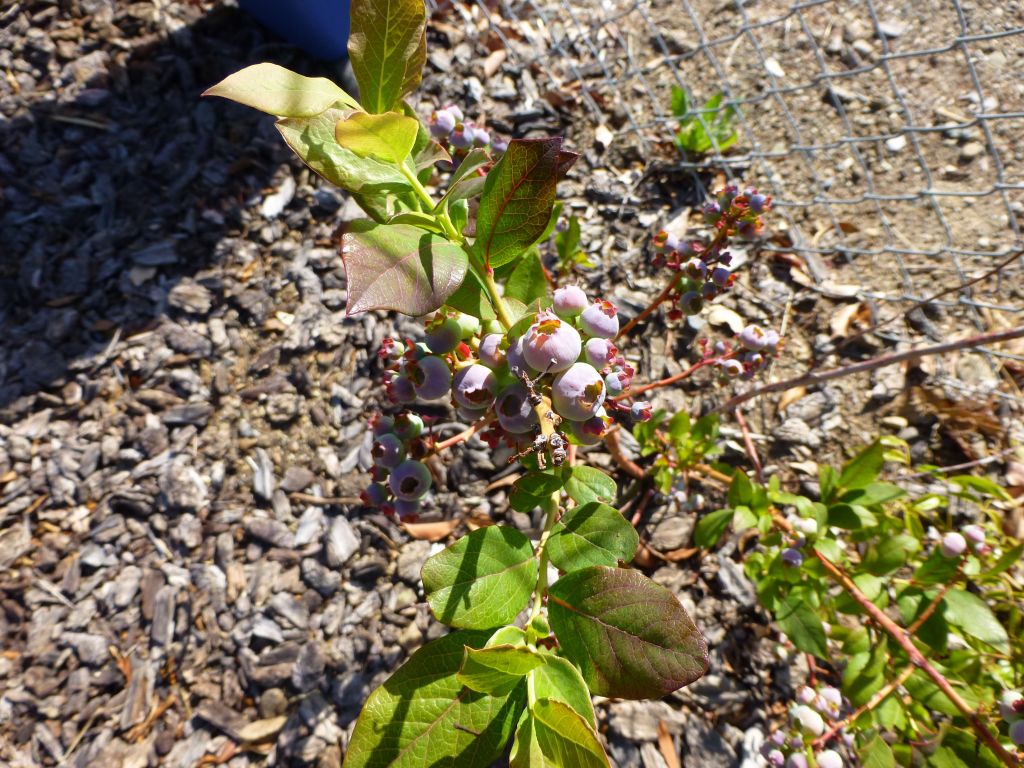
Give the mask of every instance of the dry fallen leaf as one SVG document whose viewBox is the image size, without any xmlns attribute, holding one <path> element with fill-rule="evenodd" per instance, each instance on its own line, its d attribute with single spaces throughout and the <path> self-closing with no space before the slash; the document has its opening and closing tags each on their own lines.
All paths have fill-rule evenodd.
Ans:
<svg viewBox="0 0 1024 768">
<path fill-rule="evenodd" d="M 659 720 L 657 732 L 659 749 L 668 767 L 669 768 L 682 768 L 680 760 L 672 737 L 667 728 L 665 721 Z"/>
<path fill-rule="evenodd" d="M 458 524 L 458 520 L 444 520 L 444 521 L 417 523 L 403 523 L 401 527 L 414 539 L 425 540 L 432 542 L 436 542 L 444 539 L 452 533 Z"/>
<path fill-rule="evenodd" d="M 834 314 L 830 322 L 830 328 L 832 336 L 838 338 L 847 338 L 857 331 L 868 326 L 871 319 L 871 310 L 863 301 L 841 306 Z"/>
<path fill-rule="evenodd" d="M 246 725 L 239 729 L 237 735 L 242 742 L 259 742 L 266 741 L 274 737 L 283 727 L 289 718 L 285 715 L 275 717 L 254 721 Z"/>
<path fill-rule="evenodd" d="M 707 322 L 714 326 L 726 325 L 732 332 L 737 334 L 741 332 L 746 324 L 742 317 L 735 311 L 723 305 L 717 304 L 711 307 L 706 316 Z"/>
<path fill-rule="evenodd" d="M 785 390 L 779 400 L 777 407 L 777 411 L 781 413 L 790 405 L 794 403 L 806 395 L 807 391 L 806 387 L 800 386 Z"/>
</svg>

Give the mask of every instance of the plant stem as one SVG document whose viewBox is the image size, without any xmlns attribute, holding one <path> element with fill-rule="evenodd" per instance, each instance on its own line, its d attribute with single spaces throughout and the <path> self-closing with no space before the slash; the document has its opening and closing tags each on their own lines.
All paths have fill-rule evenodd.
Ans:
<svg viewBox="0 0 1024 768">
<path fill-rule="evenodd" d="M 739 405 L 763 394 L 788 390 L 795 387 L 816 385 L 848 375 L 865 372 L 924 356 L 929 356 L 962 349 L 996 343 L 1024 337 L 1024 326 L 1018 326 L 1008 330 L 979 335 L 959 340 L 882 356 L 853 364 L 819 372 L 813 372 L 789 379 L 764 385 L 735 396 L 713 409 L 712 413 L 733 410 Z"/>
<path fill-rule="evenodd" d="M 916 668 L 912 665 L 904 668 L 900 674 L 881 689 L 866 703 L 842 720 L 832 726 L 821 736 L 812 741 L 812 747 L 818 748 L 826 744 L 846 727 L 857 720 L 860 716 L 875 709 L 910 677 Z"/>
<path fill-rule="evenodd" d="M 540 614 L 544 603 L 547 587 L 548 556 L 546 546 L 551 531 L 557 521 L 559 509 L 560 492 L 556 491 L 548 499 L 546 503 L 544 528 L 537 548 L 538 554 L 538 574 L 533 607 L 530 616 L 530 621 Z"/>
<path fill-rule="evenodd" d="M 622 327 L 615 338 L 616 341 L 630 333 L 636 325 L 644 320 L 659 307 L 678 286 L 683 277 L 682 273 L 677 273 L 673 278 L 650 304 L 635 317 Z"/>
<path fill-rule="evenodd" d="M 513 323 L 507 311 L 497 284 L 491 272 L 485 267 L 478 275 L 481 279 L 487 291 L 499 321 L 503 327 L 507 330 L 511 327 Z"/>
<path fill-rule="evenodd" d="M 632 387 L 624 393 L 613 397 L 612 399 L 617 401 L 623 399 L 632 398 L 644 392 L 658 388 L 669 386 L 677 382 L 687 378 L 700 369 L 726 359 L 735 355 L 727 355 L 722 357 L 703 359 L 692 365 L 688 368 L 678 373 L 657 381 L 638 386 Z"/>
<path fill-rule="evenodd" d="M 420 182 L 415 173 L 411 170 L 403 163 L 399 163 L 397 167 L 407 181 L 426 206 L 428 211 L 434 211 L 435 203 L 433 199 Z"/>
<path fill-rule="evenodd" d="M 610 454 L 619 466 L 631 476 L 638 479 L 644 478 L 645 474 L 644 470 L 638 465 L 627 457 L 623 451 L 618 433 L 618 429 L 612 429 L 605 435 L 604 440 L 606 446 Z"/>
<path fill-rule="evenodd" d="M 448 448 L 469 439 L 473 435 L 488 424 L 490 420 L 490 414 L 487 415 L 475 422 L 466 429 L 452 437 L 436 443 L 429 452 L 427 456 L 437 455 Z"/>
</svg>

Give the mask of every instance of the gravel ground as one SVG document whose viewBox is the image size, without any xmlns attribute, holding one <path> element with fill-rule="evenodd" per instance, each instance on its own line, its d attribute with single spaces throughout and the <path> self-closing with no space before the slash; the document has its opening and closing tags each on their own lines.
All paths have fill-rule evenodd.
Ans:
<svg viewBox="0 0 1024 768">
<path fill-rule="evenodd" d="M 341 75 L 276 40 L 231 6 L 210 3 L 15 2 L 0 14 L 0 229 L 0 634 L 0 763 L 11 765 L 193 766 L 212 763 L 336 766 L 363 699 L 410 651 L 444 631 L 430 617 L 418 587 L 419 566 L 435 546 L 354 503 L 369 459 L 365 414 L 378 403 L 374 352 L 384 335 L 419 333 L 408 321 L 376 316 L 344 317 L 345 283 L 335 246 L 337 228 L 359 214 L 351 202 L 289 157 L 270 120 L 224 102 L 197 99 L 203 89 L 243 65 L 269 59 L 309 74 Z M 562 135 L 584 155 L 562 192 L 599 267 L 579 276 L 595 289 L 612 284 L 624 312 L 637 311 L 661 278 L 646 266 L 645 240 L 659 227 L 686 228 L 688 207 L 699 201 L 692 175 L 671 169 L 671 157 L 629 127 L 649 97 L 629 90 L 604 96 L 608 120 L 599 120 L 537 59 L 546 42 L 536 18 L 491 25 L 475 4 L 436 15 L 430 30 L 431 53 L 420 108 L 455 100 L 497 132 L 512 136 Z M 757 747 L 755 728 L 771 719 L 807 670 L 780 655 L 731 542 L 716 554 L 651 565 L 652 576 L 679 594 L 707 636 L 713 655 L 710 675 L 662 702 L 602 702 L 598 711 L 615 765 L 662 767 L 657 724 L 663 722 L 691 766 L 737 766 Z M 779 412 L 767 403 L 752 413 L 758 448 L 795 483 L 812 458 L 836 456 L 883 425 L 909 439 L 921 460 L 983 458 L 1010 444 L 1021 403 L 1002 382 L 1021 374 L 1010 365 L 995 374 L 979 355 L 964 354 L 941 365 L 922 363 L 927 380 L 888 370 L 807 393 Z M 898 342 L 872 335 L 842 353 L 835 350 L 836 316 L 859 297 L 799 281 L 785 264 L 749 249 L 741 288 L 704 324 L 649 327 L 648 342 L 628 351 L 645 377 L 680 371 L 696 333 L 728 333 L 737 319 L 790 322 L 788 357 L 777 375 L 884 351 Z M 486 516 L 530 530 L 538 521 L 504 511 L 505 461 L 474 440 L 435 467 L 442 481 L 427 519 L 465 521 Z M 693 518 L 658 499 L 644 510 L 640 531 L 652 549 L 667 553 L 689 547 Z M 662 406 L 701 409 L 723 397 L 696 385 L 662 397 Z M 972 433 L 950 415 L 967 397 L 981 408 Z M 597 46 L 613 53 L 621 40 L 606 26 L 592 29 Z M 956 308 L 926 318 L 940 336 L 959 318 Z M 726 426 L 727 460 L 745 461 L 736 430 Z M 837 258 L 830 285 L 847 285 L 858 276 Z M 574 65 L 587 76 L 593 52 L 580 45 Z M 1021 306 L 1011 280 L 997 298 Z M 717 24 L 734 17 L 697 6 Z M 671 12 L 670 3 L 652 3 L 656 18 Z M 611 144 L 597 128 L 604 124 L 619 138 Z M 594 463 L 610 468 L 610 457 L 595 451 Z"/>
</svg>

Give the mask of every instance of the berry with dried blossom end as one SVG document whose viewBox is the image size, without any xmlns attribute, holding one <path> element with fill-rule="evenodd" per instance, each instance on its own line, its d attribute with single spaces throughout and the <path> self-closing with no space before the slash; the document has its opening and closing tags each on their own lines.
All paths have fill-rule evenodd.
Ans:
<svg viewBox="0 0 1024 768">
<path fill-rule="evenodd" d="M 604 402 L 606 393 L 605 383 L 600 374 L 592 365 L 581 363 L 574 363 L 555 378 L 551 387 L 553 405 L 558 414 L 571 421 L 585 421 L 595 415 Z"/>
<path fill-rule="evenodd" d="M 576 329 L 553 314 L 545 311 L 539 314 L 537 320 L 529 329 L 523 338 L 523 356 L 527 364 L 535 370 L 541 372 L 556 373 L 567 370 L 578 358 L 582 349 L 582 340 Z"/>
<path fill-rule="evenodd" d="M 758 214 L 770 209 L 771 205 L 771 197 L 757 192 L 756 190 L 748 190 L 747 194 L 749 209 Z"/>
<path fill-rule="evenodd" d="M 712 202 L 705 205 L 703 209 L 704 220 L 709 224 L 715 224 L 722 218 L 722 209 L 717 202 Z"/>
<path fill-rule="evenodd" d="M 708 265 L 702 260 L 698 258 L 692 258 L 683 265 L 683 270 L 687 277 L 694 280 L 701 281 L 705 280 L 708 272 Z"/>
<path fill-rule="evenodd" d="M 430 351 L 435 354 L 446 354 L 454 351 L 462 338 L 463 330 L 457 318 L 445 318 L 433 322 L 427 327 L 425 335 L 425 342 Z"/>
<path fill-rule="evenodd" d="M 607 418 L 600 415 L 595 416 L 583 422 L 567 421 L 568 428 L 568 432 L 577 443 L 581 445 L 594 445 L 600 443 L 607 429 L 609 422 Z"/>
<path fill-rule="evenodd" d="M 405 448 L 403 442 L 394 434 L 385 434 L 378 437 L 374 442 L 371 449 L 371 456 L 376 466 L 388 469 L 395 467 L 405 458 Z"/>
<path fill-rule="evenodd" d="M 727 287 L 730 281 L 731 273 L 726 267 L 718 266 L 711 271 L 710 278 L 712 283 L 719 288 Z"/>
<path fill-rule="evenodd" d="M 702 310 L 704 301 L 702 295 L 694 291 L 687 291 L 681 297 L 679 301 L 680 308 L 688 315 L 696 315 Z"/>
<path fill-rule="evenodd" d="M 448 364 L 442 358 L 434 356 L 427 356 L 407 366 L 408 377 L 412 383 L 416 396 L 424 400 L 433 400 L 445 396 L 450 389 L 452 377 Z"/>
<path fill-rule="evenodd" d="M 618 355 L 618 351 L 612 342 L 607 339 L 595 337 L 588 340 L 584 346 L 585 360 L 596 368 L 600 370 L 604 368 Z"/>
<path fill-rule="evenodd" d="M 424 427 L 423 419 L 417 414 L 409 412 L 402 412 L 395 417 L 393 422 L 394 426 L 394 434 L 402 440 L 411 440 L 417 438 L 422 434 Z"/>
<path fill-rule="evenodd" d="M 838 716 L 842 706 L 842 695 L 838 688 L 831 686 L 824 686 L 818 693 L 815 707 L 820 712 L 834 718 Z"/>
<path fill-rule="evenodd" d="M 631 378 L 625 371 L 619 370 L 613 370 L 604 377 L 607 394 L 612 397 L 619 395 L 626 391 L 629 387 L 631 383 Z"/>
<path fill-rule="evenodd" d="M 432 480 L 429 470 L 422 462 L 412 459 L 406 459 L 393 470 L 389 478 L 389 486 L 396 499 L 407 501 L 415 501 L 421 499 L 430 489 Z"/>
<path fill-rule="evenodd" d="M 556 289 L 553 293 L 552 302 L 552 308 L 559 317 L 566 318 L 572 318 L 577 316 L 588 306 L 589 302 L 586 295 L 582 289 L 576 286 L 566 286 Z"/>
<path fill-rule="evenodd" d="M 378 355 L 381 359 L 393 361 L 400 359 L 407 349 L 402 342 L 386 336 L 382 341 Z"/>
<path fill-rule="evenodd" d="M 957 532 L 949 532 L 943 536 L 940 545 L 940 550 L 942 555 L 947 558 L 957 558 L 961 556 L 967 548 L 967 542 L 963 535 Z"/>
<path fill-rule="evenodd" d="M 816 757 L 818 768 L 843 768 L 843 761 L 840 755 L 833 750 L 827 749 L 820 752 Z"/>
<path fill-rule="evenodd" d="M 755 324 L 751 324 L 742 329 L 737 336 L 737 340 L 748 350 L 758 352 L 764 349 L 767 344 L 767 332 L 760 326 Z"/>
<path fill-rule="evenodd" d="M 374 437 L 390 433 L 394 431 L 394 418 L 388 415 L 378 413 L 376 417 L 371 421 Z"/>
<path fill-rule="evenodd" d="M 984 529 L 982 526 L 975 524 L 970 524 L 963 527 L 961 531 L 967 540 L 974 546 L 984 544 L 986 539 L 986 534 Z"/>
<path fill-rule="evenodd" d="M 454 376 L 452 390 L 454 399 L 457 404 L 469 409 L 482 409 L 487 407 L 493 402 L 496 385 L 496 379 L 492 369 L 480 364 L 472 364 L 459 369 Z"/>
<path fill-rule="evenodd" d="M 793 719 L 797 726 L 807 735 L 817 737 L 823 733 L 825 728 L 825 724 L 821 715 L 809 706 L 805 705 L 798 705 L 793 708 L 791 714 Z"/>
<path fill-rule="evenodd" d="M 667 252 L 679 250 L 680 244 L 678 239 L 674 235 L 664 230 L 660 230 L 654 237 L 652 241 L 654 248 L 660 252 Z"/>
<path fill-rule="evenodd" d="M 785 764 L 785 757 L 782 751 L 776 748 L 769 750 L 765 756 L 765 759 L 768 765 L 774 768 L 782 768 Z"/>
<path fill-rule="evenodd" d="M 389 397 L 393 402 L 401 404 L 409 404 L 415 402 L 417 394 L 414 384 L 409 375 L 408 371 L 404 371 L 395 375 L 386 383 L 386 390 Z"/>
<path fill-rule="evenodd" d="M 581 312 L 580 319 L 580 327 L 588 336 L 612 339 L 619 331 L 619 321 L 617 315 L 617 308 L 608 300 L 597 300 Z"/>
<path fill-rule="evenodd" d="M 497 396 L 495 410 L 500 426 L 507 432 L 511 434 L 520 434 L 532 431 L 538 423 L 536 412 L 529 402 L 529 393 L 525 385 L 519 382 L 515 382 Z"/>
<path fill-rule="evenodd" d="M 1010 725 L 1009 734 L 1010 738 L 1016 747 L 1024 747 L 1024 720 L 1020 720 Z"/>
<path fill-rule="evenodd" d="M 500 368 L 504 363 L 506 358 L 505 353 L 500 347 L 504 336 L 500 333 L 489 333 L 481 339 L 478 349 L 478 355 L 480 362 L 493 370 Z"/>
<path fill-rule="evenodd" d="M 448 109 L 440 109 L 433 112 L 429 121 L 429 126 L 432 136 L 436 139 L 446 138 L 454 128 L 457 120 L 454 114 Z"/>
<path fill-rule="evenodd" d="M 781 558 L 784 565 L 791 567 L 799 567 L 804 562 L 804 555 L 799 549 L 791 548 L 787 548 L 781 553 Z"/>
<path fill-rule="evenodd" d="M 469 149 L 473 144 L 475 136 L 475 131 L 473 127 L 465 123 L 457 123 L 449 135 L 449 141 L 454 148 L 459 149 Z"/>
<path fill-rule="evenodd" d="M 647 401 L 638 401 L 631 404 L 630 409 L 630 417 L 636 422 L 648 422 L 652 417 L 653 413 L 651 403 Z"/>
<path fill-rule="evenodd" d="M 1010 723 L 1015 722 L 1024 718 L 1024 695 L 1017 691 L 1007 690 L 1001 696 L 999 706 L 1000 713 L 1004 720 Z"/>
<path fill-rule="evenodd" d="M 738 360 L 734 359 L 730 359 L 721 362 L 721 370 L 727 377 L 732 378 L 740 376 L 744 371 L 743 364 Z"/>
</svg>

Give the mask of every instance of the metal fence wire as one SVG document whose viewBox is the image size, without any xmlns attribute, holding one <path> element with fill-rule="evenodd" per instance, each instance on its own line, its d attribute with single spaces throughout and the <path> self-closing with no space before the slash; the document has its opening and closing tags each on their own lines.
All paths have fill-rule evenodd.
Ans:
<svg viewBox="0 0 1024 768">
<path fill-rule="evenodd" d="M 1016 326 L 1024 313 L 1024 283 L 1021 279 L 1021 222 L 1024 210 L 1024 5 L 983 0 L 970 5 L 959 0 L 811 0 L 789 3 L 773 0 L 538 0 L 489 3 L 479 0 L 458 7 L 464 18 L 501 39 L 512 63 L 531 69 L 539 87 L 575 96 L 592 125 L 610 126 L 617 140 L 634 141 L 645 155 L 672 136 L 680 122 L 670 109 L 672 85 L 692 94 L 688 113 L 707 127 L 714 119 L 699 109 L 714 93 L 724 94 L 716 112 L 731 108 L 738 142 L 724 150 L 712 137 L 712 150 L 698 157 L 680 155 L 675 170 L 691 174 L 698 190 L 711 168 L 738 182 L 754 183 L 775 197 L 775 225 L 786 230 L 789 250 L 812 262 L 825 258 L 840 263 L 878 319 L 888 318 L 943 289 L 954 289 L 933 304 L 970 327 L 991 328 L 992 312 Z M 908 340 L 908 328 L 897 322 L 883 331 L 893 339 Z M 999 273 L 970 286 L 965 285 L 1004 260 L 1010 262 Z"/>
</svg>

